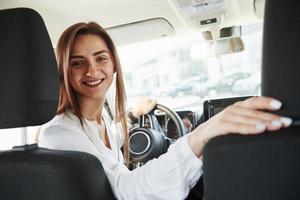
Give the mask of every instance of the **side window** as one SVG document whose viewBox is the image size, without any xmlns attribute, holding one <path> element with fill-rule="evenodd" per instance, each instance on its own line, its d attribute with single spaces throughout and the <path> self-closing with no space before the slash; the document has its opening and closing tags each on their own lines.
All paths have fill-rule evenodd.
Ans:
<svg viewBox="0 0 300 200">
<path fill-rule="evenodd" d="M 19 128 L 14 128 L 10 129 L 1 129 L 0 132 L 0 150 L 6 150 L 10 149 L 14 146 L 21 145 L 22 143 L 21 136 L 21 132 Z"/>
<path fill-rule="evenodd" d="M 23 137 L 21 128 L 1 129 L 0 130 L 0 150 L 8 150 L 15 146 L 23 145 L 25 138 L 26 138 L 26 143 L 29 144 L 36 143 L 36 136 L 39 131 L 39 126 L 35 126 L 33 127 L 27 127 L 26 130 L 26 137 L 24 137 Z M 22 142 L 22 137 L 24 138 L 23 140 Z"/>
</svg>

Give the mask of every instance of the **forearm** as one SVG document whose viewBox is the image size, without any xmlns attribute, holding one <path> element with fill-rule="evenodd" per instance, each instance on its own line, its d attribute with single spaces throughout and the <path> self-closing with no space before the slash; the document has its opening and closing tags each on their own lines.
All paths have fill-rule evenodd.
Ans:
<svg viewBox="0 0 300 200">
<path fill-rule="evenodd" d="M 191 149 L 194 154 L 199 158 L 201 157 L 202 153 L 204 147 L 207 142 L 207 138 L 206 140 L 205 137 L 203 133 L 203 127 L 199 126 L 196 129 L 191 132 L 188 136 L 188 142 Z"/>
<path fill-rule="evenodd" d="M 134 170 L 129 174 L 122 175 L 116 183 L 118 183 L 117 188 L 122 188 L 119 190 L 123 193 L 119 195 L 125 198 L 127 194 L 131 197 L 135 196 L 138 199 L 150 199 L 154 198 L 169 199 L 184 199 L 191 188 L 195 185 L 202 173 L 201 166 L 202 168 L 202 161 L 195 156 L 190 147 L 186 137 L 180 139 L 170 146 L 168 152 L 162 155 L 157 159 L 153 159 L 141 167 Z M 136 180 L 131 183 L 133 184 L 128 184 L 129 180 Z"/>
</svg>

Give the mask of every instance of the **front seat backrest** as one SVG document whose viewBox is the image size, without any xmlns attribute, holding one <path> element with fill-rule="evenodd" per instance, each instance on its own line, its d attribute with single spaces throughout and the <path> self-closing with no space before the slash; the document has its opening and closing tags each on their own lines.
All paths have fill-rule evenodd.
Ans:
<svg viewBox="0 0 300 200">
<path fill-rule="evenodd" d="M 300 199 L 300 127 L 295 125 L 286 129 L 254 136 L 229 135 L 216 138 L 210 141 L 206 146 L 204 150 L 204 195 L 206 200 L 213 200 L 218 199 L 227 200 L 287 200 Z M 262 95 L 274 97 L 282 101 L 283 105 L 282 109 L 276 113 L 293 118 L 295 121 L 300 115 L 300 86 L 299 81 L 300 67 L 300 42 L 299 38 L 300 32 L 299 17 L 300 1 L 296 0 L 285 1 L 279 0 L 266 0 L 265 9 L 263 47 L 262 84 Z"/>
<path fill-rule="evenodd" d="M 17 9 L 0 10 L 0 22 L 1 26 L 0 37 L 0 91 L 1 95 L 0 102 L 0 128 L 13 128 L 40 125 L 50 120 L 55 115 L 58 101 L 59 78 L 53 48 L 45 25 L 41 17 L 36 11 L 26 8 L 15 8 Z M 97 158 L 92 155 L 81 152 L 52 150 L 40 148 L 35 144 L 16 147 L 8 151 L 0 151 L 0 200 L 87 200 L 114 199 L 112 191 L 101 164 Z"/>
</svg>

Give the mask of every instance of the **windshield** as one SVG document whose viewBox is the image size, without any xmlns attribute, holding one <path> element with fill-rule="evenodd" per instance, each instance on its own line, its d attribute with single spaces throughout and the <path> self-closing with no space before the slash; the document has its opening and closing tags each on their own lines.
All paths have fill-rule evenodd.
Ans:
<svg viewBox="0 0 300 200">
<path fill-rule="evenodd" d="M 203 101 L 207 99 L 238 96 L 253 95 L 260 95 L 260 75 L 261 57 L 262 35 L 262 23 L 254 24 L 242 26 L 242 39 L 244 43 L 245 50 L 241 52 L 208 57 L 206 50 L 206 43 L 200 33 L 190 35 L 165 38 L 153 41 L 123 46 L 118 48 L 119 53 L 124 72 L 129 106 L 133 105 L 138 97 L 145 96 L 149 96 L 157 99 L 159 103 L 164 104 L 174 109 L 201 109 Z"/>
</svg>

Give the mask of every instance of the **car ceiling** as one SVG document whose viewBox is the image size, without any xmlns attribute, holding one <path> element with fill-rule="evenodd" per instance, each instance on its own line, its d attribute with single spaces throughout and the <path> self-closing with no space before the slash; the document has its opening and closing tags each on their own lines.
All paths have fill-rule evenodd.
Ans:
<svg viewBox="0 0 300 200">
<path fill-rule="evenodd" d="M 178 6 L 178 0 L 1 0 L 0 5 L 0 9 L 14 8 L 19 7 L 27 7 L 35 9 L 41 14 L 45 22 L 52 40 L 53 44 L 56 44 L 58 38 L 65 28 L 75 23 L 85 21 L 95 21 L 99 23 L 105 28 L 109 28 L 144 20 L 156 18 L 164 18 L 169 22 L 177 35 L 189 32 L 202 31 L 206 29 L 218 29 L 222 27 L 234 26 L 261 20 L 261 13 L 256 13 L 261 10 L 263 0 L 214 0 L 217 1 L 224 1 L 226 6 L 226 11 L 222 16 L 221 24 L 216 27 L 212 26 L 203 28 L 195 25 L 189 18 L 184 15 Z M 187 1 L 195 1 L 193 0 L 184 0 Z"/>
</svg>

